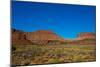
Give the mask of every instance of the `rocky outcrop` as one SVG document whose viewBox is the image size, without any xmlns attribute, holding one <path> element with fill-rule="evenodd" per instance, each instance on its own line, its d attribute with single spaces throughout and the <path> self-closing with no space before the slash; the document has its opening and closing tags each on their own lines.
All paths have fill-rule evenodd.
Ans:
<svg viewBox="0 0 100 67">
<path fill-rule="evenodd" d="M 12 44 L 18 44 L 16 45 L 20 44 L 18 45 L 25 44 L 23 45 L 28 44 L 32 44 L 32 42 L 27 39 L 25 34 L 27 34 L 25 32 L 18 30 L 12 29 L 12 33 L 10 34 L 12 34 L 11 38 L 12 42 Z"/>
<path fill-rule="evenodd" d="M 95 39 L 96 37 L 94 33 L 89 32 L 86 32 L 78 34 L 77 40 L 78 38 L 78 40 L 87 39 Z"/>
<path fill-rule="evenodd" d="M 39 31 L 31 32 L 26 34 L 27 39 L 36 44 L 60 44 L 60 42 L 62 39 L 62 38 L 58 36 L 54 33 L 52 31 L 44 30 L 37 30 Z"/>
<path fill-rule="evenodd" d="M 37 40 L 61 40 L 61 38 L 54 33 L 50 31 L 44 30 L 40 30 L 38 31 L 32 32 L 25 34 L 27 35 L 27 39 L 32 40 L 30 41 Z"/>
<path fill-rule="evenodd" d="M 18 30 L 12 29 L 12 44 L 43 44 L 41 45 L 45 44 L 44 45 L 48 44 L 52 45 L 53 44 L 95 44 L 96 42 L 96 38 L 94 33 L 87 32 L 78 34 L 77 38 L 72 40 L 73 39 L 64 39 L 60 37 L 56 34 L 51 31 L 45 30 L 40 30 L 32 32 L 26 32 Z"/>
<path fill-rule="evenodd" d="M 77 35 L 77 38 L 69 42 L 71 44 L 79 44 L 86 45 L 90 45 L 94 44 L 95 46 L 96 42 L 96 37 L 95 33 L 87 32 L 83 32 L 85 33 L 81 33 Z"/>
<path fill-rule="evenodd" d="M 30 42 L 33 44 L 61 44 L 61 40 L 64 40 L 62 38 L 58 36 L 54 33 L 52 31 L 42 30 L 37 31 L 33 32 L 25 32 L 13 29 L 12 30 L 12 41 L 14 45 L 14 43 L 17 44 L 15 43 L 26 44 L 30 44 Z"/>
</svg>

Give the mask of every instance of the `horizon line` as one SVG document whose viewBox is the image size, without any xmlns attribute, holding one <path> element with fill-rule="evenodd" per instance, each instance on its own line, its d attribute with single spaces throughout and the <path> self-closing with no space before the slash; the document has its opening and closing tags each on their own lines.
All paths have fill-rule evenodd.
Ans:
<svg viewBox="0 0 100 67">
<path fill-rule="evenodd" d="M 71 38 L 67 37 L 64 37 L 59 35 L 55 32 L 51 30 L 46 30 L 42 29 L 33 31 L 26 31 L 21 29 L 11 28 L 12 31 L 14 29 L 19 31 L 28 33 L 40 31 L 50 31 L 51 32 L 64 39 L 73 39 L 73 40 L 77 38 L 77 37 L 72 37 L 74 38 L 69 37 Z M 83 33 L 92 33 L 96 35 L 96 32 L 79 32 L 79 33 L 78 32 L 76 36 L 79 34 Z"/>
</svg>

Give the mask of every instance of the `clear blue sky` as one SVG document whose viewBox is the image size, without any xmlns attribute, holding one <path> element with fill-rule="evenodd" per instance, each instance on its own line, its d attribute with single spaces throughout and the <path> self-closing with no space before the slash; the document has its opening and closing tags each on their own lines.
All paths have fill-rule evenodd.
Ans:
<svg viewBox="0 0 100 67">
<path fill-rule="evenodd" d="M 78 33 L 85 32 L 94 32 L 95 34 L 95 29 L 96 17 L 95 19 L 96 11 L 95 12 L 96 8 L 95 6 L 87 6 L 79 5 L 63 4 L 53 4 L 47 3 L 31 2 L 25 2 L 17 1 L 13 1 L 12 4 L 12 28 L 19 29 L 17 30 L 22 30 L 28 32 L 32 32 L 38 30 L 50 30 L 62 37 L 65 38 L 74 38 L 76 37 Z"/>
</svg>

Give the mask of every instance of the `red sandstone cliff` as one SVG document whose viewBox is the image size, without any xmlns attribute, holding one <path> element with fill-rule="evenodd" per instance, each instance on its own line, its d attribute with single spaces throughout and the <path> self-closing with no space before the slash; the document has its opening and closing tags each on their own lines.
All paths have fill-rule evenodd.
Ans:
<svg viewBox="0 0 100 67">
<path fill-rule="evenodd" d="M 78 34 L 78 37 L 77 38 L 73 40 L 69 39 L 64 39 L 60 37 L 56 34 L 51 31 L 45 30 L 40 30 L 32 32 L 25 32 L 18 30 L 12 29 L 12 44 L 61 44 L 65 43 L 72 44 L 94 44 L 97 42 L 95 40 L 96 38 L 94 33 L 87 32 Z"/>
<path fill-rule="evenodd" d="M 77 40 L 88 39 L 95 39 L 96 37 L 97 36 L 93 33 L 89 32 L 86 32 L 78 34 L 77 39 Z"/>
<path fill-rule="evenodd" d="M 14 43 L 17 44 L 15 43 L 24 44 L 30 44 L 30 42 L 33 44 L 49 44 L 47 43 L 52 44 L 58 44 L 61 42 L 58 42 L 64 40 L 62 38 L 58 36 L 54 33 L 52 31 L 44 30 L 40 30 L 33 32 L 25 32 L 13 29 L 12 30 L 12 41 L 14 45 Z"/>
<path fill-rule="evenodd" d="M 13 28 L 11 34 L 13 35 L 11 36 L 12 44 L 20 44 L 18 45 L 25 44 L 32 44 L 32 42 L 27 39 L 25 33 L 25 32 L 18 30 L 14 29 Z"/>
</svg>

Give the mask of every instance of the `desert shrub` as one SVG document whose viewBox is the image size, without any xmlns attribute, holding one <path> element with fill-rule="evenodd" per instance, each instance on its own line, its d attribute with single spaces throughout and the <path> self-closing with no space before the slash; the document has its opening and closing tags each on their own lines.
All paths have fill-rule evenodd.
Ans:
<svg viewBox="0 0 100 67">
<path fill-rule="evenodd" d="M 61 42 L 61 44 L 69 44 L 66 42 Z"/>
<path fill-rule="evenodd" d="M 40 47 L 33 47 L 32 52 L 34 56 L 40 55 L 42 52 L 42 48 Z"/>
<path fill-rule="evenodd" d="M 48 60 L 48 63 L 59 63 L 60 62 L 59 59 L 53 58 L 52 58 Z"/>
<path fill-rule="evenodd" d="M 45 45 L 39 45 L 33 44 L 35 45 L 19 45 L 15 47 L 18 49 L 13 52 L 15 54 L 11 54 L 13 55 L 13 60 L 12 58 L 14 66 L 15 64 L 24 65 L 37 64 L 52 63 L 66 62 L 70 63 L 68 62 L 72 62 L 87 61 L 94 61 L 95 59 L 95 45 L 66 45 L 62 44 L 58 45 L 47 45 L 49 44 Z"/>
<path fill-rule="evenodd" d="M 49 39 L 48 44 L 52 45 L 56 44 L 60 44 L 60 41 L 58 40 L 50 40 Z"/>
<path fill-rule="evenodd" d="M 16 47 L 12 46 L 12 51 L 15 51 L 16 49 Z"/>
</svg>

